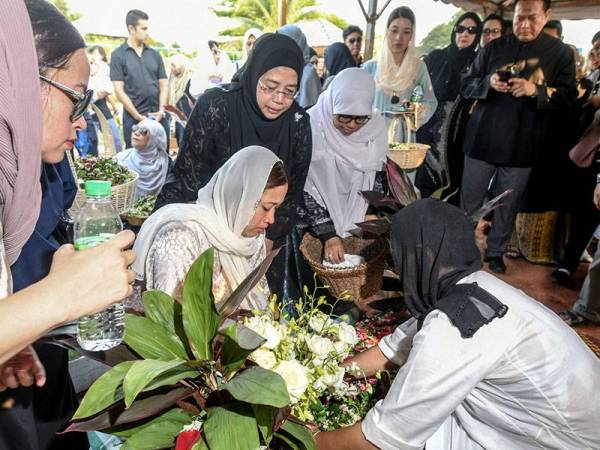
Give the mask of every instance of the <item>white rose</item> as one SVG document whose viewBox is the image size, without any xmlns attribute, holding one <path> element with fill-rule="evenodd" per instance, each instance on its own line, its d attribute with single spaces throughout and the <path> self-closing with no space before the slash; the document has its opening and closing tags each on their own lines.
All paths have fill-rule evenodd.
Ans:
<svg viewBox="0 0 600 450">
<path fill-rule="evenodd" d="M 345 373 L 345 368 L 338 368 L 332 372 L 328 371 L 322 376 L 323 383 L 329 387 L 336 387 L 343 384 L 343 380 Z"/>
<path fill-rule="evenodd" d="M 306 342 L 309 349 L 317 359 L 321 360 L 325 360 L 329 354 L 335 351 L 332 341 L 330 339 L 322 337 L 315 335 L 306 338 Z"/>
<path fill-rule="evenodd" d="M 293 360 L 291 361 L 282 361 L 275 367 L 274 371 L 280 375 L 284 379 L 292 404 L 297 403 L 308 387 L 308 382 L 309 384 L 307 369 L 297 361 Z"/>
<path fill-rule="evenodd" d="M 338 336 L 340 341 L 345 343 L 350 346 L 353 346 L 357 344 L 359 340 L 355 328 L 348 324 L 344 322 L 340 322 L 338 325 L 339 329 L 338 330 Z"/>
<path fill-rule="evenodd" d="M 246 326 L 266 339 L 266 342 L 262 346 L 262 348 L 270 349 L 270 350 L 275 348 L 279 345 L 281 338 L 279 332 L 275 326 L 267 319 L 262 319 L 259 317 L 252 317 L 246 322 Z"/>
<path fill-rule="evenodd" d="M 309 327 L 314 331 L 318 333 L 322 333 L 328 325 L 329 325 L 330 321 L 329 317 L 324 314 L 320 312 L 315 312 L 317 313 L 313 314 L 309 320 Z"/>
<path fill-rule="evenodd" d="M 333 343 L 334 347 L 335 350 L 338 355 L 338 358 L 345 358 L 348 354 L 350 348 L 349 348 L 348 344 L 345 343 L 341 341 L 336 341 L 338 342 Z"/>
<path fill-rule="evenodd" d="M 263 368 L 269 370 L 273 368 L 276 364 L 276 358 L 274 354 L 270 350 L 259 348 L 250 355 L 250 359 Z"/>
</svg>

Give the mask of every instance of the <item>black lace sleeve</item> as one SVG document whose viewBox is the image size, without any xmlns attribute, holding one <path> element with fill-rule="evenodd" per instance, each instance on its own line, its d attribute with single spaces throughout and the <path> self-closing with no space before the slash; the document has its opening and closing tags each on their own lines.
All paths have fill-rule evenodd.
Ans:
<svg viewBox="0 0 600 450">
<path fill-rule="evenodd" d="M 185 130 L 182 144 L 173 168 L 169 173 L 167 180 L 158 197 L 155 210 L 167 204 L 192 202 L 197 199 L 198 190 L 206 184 L 217 170 L 231 155 L 229 143 L 229 121 L 224 98 L 217 92 L 208 92 L 200 96 L 192 112 Z"/>
<path fill-rule="evenodd" d="M 336 232 L 335 227 L 326 208 L 321 205 L 308 193 L 304 190 L 303 195 L 303 201 L 298 205 L 297 209 L 299 224 L 302 228 L 306 228 L 324 242 L 332 237 L 336 236 Z"/>
<path fill-rule="evenodd" d="M 284 161 L 285 164 L 289 166 L 289 171 L 290 177 L 287 196 L 283 204 L 277 211 L 276 216 L 276 222 L 267 230 L 266 237 L 280 244 L 285 236 L 290 233 L 297 220 L 297 208 L 302 199 L 302 195 L 307 176 L 312 154 L 312 136 L 309 117 L 305 112 L 303 117 L 300 121 L 294 135 L 294 147 L 289 161 Z"/>
</svg>

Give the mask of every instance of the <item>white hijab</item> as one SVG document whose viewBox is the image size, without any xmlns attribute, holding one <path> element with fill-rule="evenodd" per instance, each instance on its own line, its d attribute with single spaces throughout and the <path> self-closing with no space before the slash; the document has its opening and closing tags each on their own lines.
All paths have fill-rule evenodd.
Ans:
<svg viewBox="0 0 600 450">
<path fill-rule="evenodd" d="M 258 146 L 251 146 L 238 151 L 216 172 L 206 186 L 199 190 L 197 204 L 173 204 L 162 207 L 145 222 L 141 229 L 134 246 L 137 257 L 132 267 L 139 277 L 144 274 L 147 256 L 154 239 L 162 227 L 173 221 L 195 221 L 202 227 L 211 246 L 215 248 L 215 255 L 221 263 L 223 274 L 233 291 L 253 269 L 250 264 L 251 259 L 259 253 L 264 253 L 264 234 L 253 237 L 243 237 L 242 232 L 251 220 L 265 188 L 268 177 L 274 165 L 280 160 L 268 149 Z M 268 302 L 266 295 L 255 287 L 241 306 L 247 309 L 266 309 Z"/>
<path fill-rule="evenodd" d="M 254 36 L 256 40 L 262 36 L 263 32 L 257 28 L 250 28 L 244 33 L 242 44 L 242 48 L 243 56 L 239 63 L 240 68 L 245 64 L 249 56 L 246 44 L 250 36 Z"/>
<path fill-rule="evenodd" d="M 387 37 L 384 39 L 381 50 L 377 57 L 377 68 L 375 78 L 377 88 L 383 91 L 386 95 L 391 96 L 394 92 L 399 93 L 414 86 L 418 69 L 420 64 L 420 61 L 417 56 L 414 39 L 416 34 L 416 27 L 413 25 L 413 35 L 400 66 L 396 65 L 391 51 L 389 48 Z"/>
<path fill-rule="evenodd" d="M 385 121 L 372 106 L 375 93 L 375 83 L 367 72 L 359 68 L 348 68 L 339 73 L 325 92 L 320 96 L 316 105 L 308 110 L 311 120 L 313 143 L 312 158 L 304 190 L 311 195 L 319 204 L 326 207 L 333 222 L 338 236 L 345 237 L 349 235 L 348 231 L 355 228 L 355 223 L 363 221 L 368 205 L 359 192 L 363 190 L 372 190 L 375 179 L 376 172 L 382 169 L 386 158 L 388 147 Z M 344 136 L 333 124 L 333 114 L 360 115 L 368 115 L 372 118 L 359 130 L 348 136 Z"/>
<path fill-rule="evenodd" d="M 117 153 L 116 158 L 118 163 L 138 173 L 139 177 L 136 183 L 136 197 L 144 195 L 155 195 L 159 193 L 166 180 L 168 169 L 167 140 L 165 130 L 159 122 L 150 119 L 146 119 L 137 124 L 141 127 L 148 129 L 150 136 L 148 143 L 143 149 L 130 148 L 124 151 Z"/>
</svg>

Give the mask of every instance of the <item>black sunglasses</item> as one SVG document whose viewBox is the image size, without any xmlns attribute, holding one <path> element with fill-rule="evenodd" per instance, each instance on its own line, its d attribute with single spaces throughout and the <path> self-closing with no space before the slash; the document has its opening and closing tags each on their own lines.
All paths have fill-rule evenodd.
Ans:
<svg viewBox="0 0 600 450">
<path fill-rule="evenodd" d="M 501 33 L 501 29 L 499 28 L 484 28 L 483 30 L 483 34 L 486 35 L 493 34 L 497 34 Z"/>
<path fill-rule="evenodd" d="M 74 106 L 73 112 L 71 113 L 70 118 L 71 122 L 75 122 L 82 117 L 93 96 L 93 90 L 88 89 L 82 94 L 60 83 L 54 81 L 44 76 L 39 75 L 40 79 L 61 91 L 70 98 Z"/>
<path fill-rule="evenodd" d="M 362 42 L 362 38 L 358 37 L 358 38 L 353 37 L 353 38 L 348 39 L 348 42 L 351 44 L 358 43 L 356 42 L 360 43 Z"/>
<path fill-rule="evenodd" d="M 470 34 L 475 34 L 477 33 L 478 27 L 476 26 L 468 26 L 468 27 L 461 25 L 457 25 L 459 26 L 456 26 L 455 30 L 457 34 L 461 34 L 465 32 L 466 31 Z"/>
<path fill-rule="evenodd" d="M 360 116 L 344 115 L 338 114 L 337 118 L 339 122 L 345 125 L 348 124 L 353 121 L 358 125 L 362 125 L 369 121 L 370 120 L 370 116 Z"/>
</svg>

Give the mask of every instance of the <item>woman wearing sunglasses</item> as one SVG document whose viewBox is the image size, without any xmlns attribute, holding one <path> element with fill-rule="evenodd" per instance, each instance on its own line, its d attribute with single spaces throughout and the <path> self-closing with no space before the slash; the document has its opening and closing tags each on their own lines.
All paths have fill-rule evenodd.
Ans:
<svg viewBox="0 0 600 450">
<path fill-rule="evenodd" d="M 139 176 L 136 182 L 136 198 L 145 195 L 157 195 L 160 191 L 165 182 L 167 176 L 170 160 L 167 154 L 167 138 L 164 129 L 160 123 L 152 119 L 145 119 L 132 127 L 132 148 L 126 150 L 117 154 L 116 157 L 118 163 L 136 172 Z"/>
<path fill-rule="evenodd" d="M 375 94 L 375 83 L 368 73 L 359 68 L 350 68 L 340 72 L 334 79 L 329 87 L 320 97 L 316 105 L 309 110 L 313 139 L 313 154 L 304 191 L 304 202 L 299 212 L 303 228 L 316 235 L 324 244 L 324 260 L 338 264 L 345 260 L 345 252 L 341 238 L 349 236 L 356 223 L 364 221 L 368 205 L 359 192 L 365 190 L 383 190 L 381 176 L 388 148 L 384 120 L 372 107 Z"/>
<path fill-rule="evenodd" d="M 120 251 L 133 243 L 133 233 L 122 233 L 112 241 L 85 252 L 74 252 L 72 246 L 58 247 L 66 242 L 61 216 L 73 200 L 76 188 L 68 163 L 64 159 L 65 153 L 73 148 L 77 130 L 86 127 L 82 115 L 93 94 L 86 89 L 90 72 L 82 38 L 68 20 L 46 1 L 26 0 L 25 4 L 11 1 L 3 5 L 2 19 L 8 16 L 8 23 L 0 23 L 3 60 L 0 69 L 0 114 L 3 118 L 0 130 L 1 167 L 0 188 L 0 207 L 2 211 L 3 243 L 6 248 L 7 264 L 11 268 L 15 294 L 1 301 L 1 317 L 10 317 L 11 323 L 0 326 L 1 362 L 15 352 L 4 347 L 8 341 L 17 353 L 0 366 L 0 411 L 0 448 L 26 450 L 56 448 L 89 449 L 86 437 L 76 433 L 56 434 L 69 420 L 78 404 L 69 375 L 67 351 L 54 346 L 38 345 L 20 350 L 39 335 L 64 322 L 101 309 L 129 294 L 133 273 L 129 274 L 126 267 L 133 262 L 133 253 Z M 28 56 L 28 50 L 32 53 L 31 63 L 26 69 L 19 63 Z M 36 47 L 38 68 L 34 64 L 33 41 Z M 14 40 L 5 48 L 4 35 Z M 1 256 L 0 269 L 7 268 Z M 28 111 L 23 105 L 33 105 Z"/>
<path fill-rule="evenodd" d="M 481 33 L 481 20 L 475 13 L 467 12 L 458 19 L 453 29 L 450 39 L 450 44 L 443 49 L 434 50 L 424 58 L 438 103 L 437 108 L 432 118 L 417 133 L 417 138 L 419 142 L 431 145 L 426 161 L 417 171 L 415 183 L 420 190 L 422 197 L 429 197 L 438 189 L 446 184 L 448 178 L 447 161 L 445 151 L 444 132 L 450 110 L 460 91 L 461 83 L 461 75 L 469 68 L 475 57 Z"/>
<path fill-rule="evenodd" d="M 417 56 L 415 45 L 416 21 L 413 11 L 407 7 L 400 7 L 393 10 L 388 18 L 385 38 L 381 49 L 377 57 L 367 62 L 362 66 L 375 80 L 377 88 L 373 105 L 380 111 L 385 112 L 409 102 L 416 86 L 420 85 L 423 91 L 423 97 L 418 106 L 418 124 L 423 124 L 428 121 L 437 107 L 437 103 L 426 66 Z M 399 125 L 395 138 L 396 142 L 406 142 L 408 130 Z"/>
</svg>

